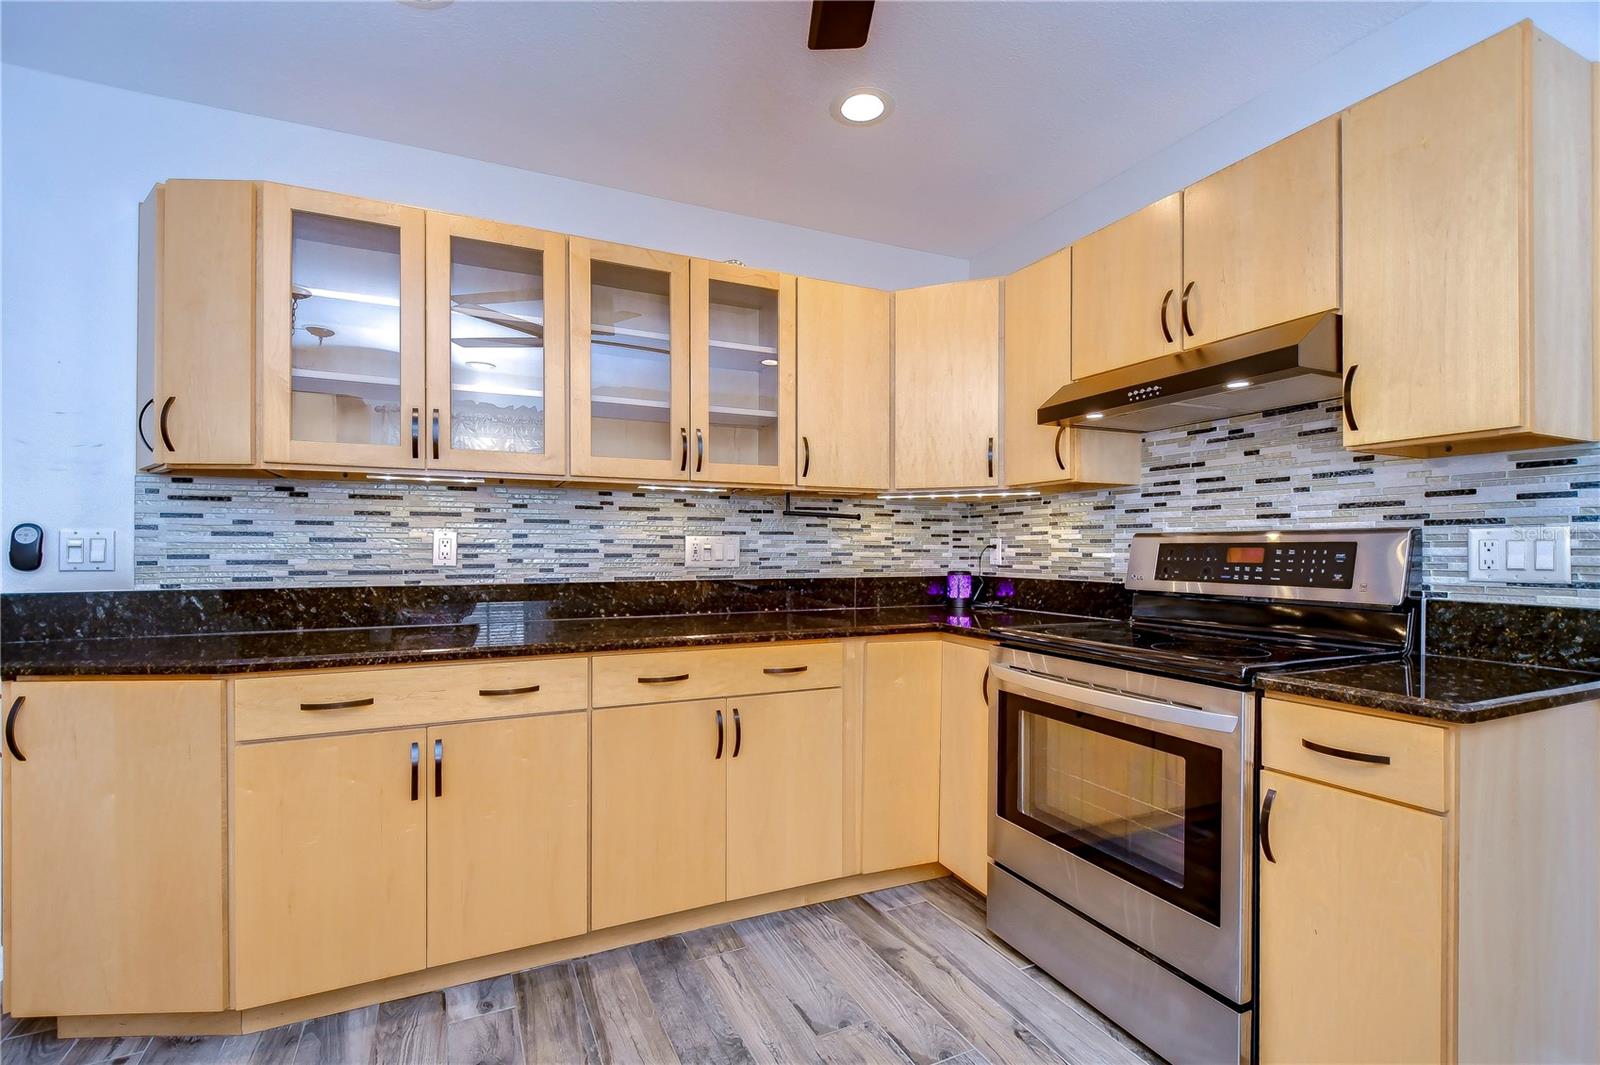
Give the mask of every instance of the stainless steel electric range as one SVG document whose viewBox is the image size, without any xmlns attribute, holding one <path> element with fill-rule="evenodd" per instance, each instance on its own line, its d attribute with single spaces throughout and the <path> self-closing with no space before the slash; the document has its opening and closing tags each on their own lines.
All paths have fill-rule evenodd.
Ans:
<svg viewBox="0 0 1600 1065">
<path fill-rule="evenodd" d="M 1140 535 L 1132 541 L 1125 585 L 1136 593 L 1130 622 L 1084 620 L 1000 629 L 991 675 L 991 808 L 988 924 L 993 931 L 1162 1056 L 1176 1062 L 1244 1062 L 1253 1058 L 1257 725 L 1256 675 L 1265 670 L 1319 666 L 1407 653 L 1415 613 L 1406 603 L 1412 542 L 1409 529 Z"/>
</svg>

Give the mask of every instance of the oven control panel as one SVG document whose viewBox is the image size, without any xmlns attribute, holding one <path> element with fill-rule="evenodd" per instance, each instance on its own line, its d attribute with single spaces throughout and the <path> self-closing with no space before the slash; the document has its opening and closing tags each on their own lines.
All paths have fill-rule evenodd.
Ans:
<svg viewBox="0 0 1600 1065">
<path fill-rule="evenodd" d="M 1318 541 L 1280 542 L 1243 540 L 1235 542 L 1160 543 L 1155 564 L 1155 578 L 1162 581 L 1192 582 L 1308 588 L 1352 589 L 1356 571 L 1357 542 L 1351 541 Z"/>
</svg>

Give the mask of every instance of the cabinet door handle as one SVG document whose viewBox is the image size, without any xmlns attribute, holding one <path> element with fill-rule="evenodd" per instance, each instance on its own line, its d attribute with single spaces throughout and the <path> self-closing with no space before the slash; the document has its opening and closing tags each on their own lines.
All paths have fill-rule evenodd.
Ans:
<svg viewBox="0 0 1600 1065">
<path fill-rule="evenodd" d="M 441 420 L 439 408 L 434 408 L 432 412 L 431 438 L 432 450 L 432 460 L 438 461 L 440 456 L 440 424 Z"/>
<path fill-rule="evenodd" d="M 435 798 L 442 797 L 443 785 L 443 774 L 444 752 L 442 739 L 435 739 L 433 753 L 434 767 L 434 794 Z"/>
<path fill-rule="evenodd" d="M 301 703 L 299 708 L 303 711 L 325 711 L 368 707 L 375 704 L 375 697 L 368 697 L 359 699 L 321 703 Z"/>
<path fill-rule="evenodd" d="M 410 799 L 414 802 L 419 800 L 419 774 L 420 750 L 418 742 L 411 742 L 410 747 Z"/>
<path fill-rule="evenodd" d="M 412 459 L 420 458 L 420 408 L 414 407 L 411 413 L 411 429 Z"/>
<path fill-rule="evenodd" d="M 636 678 L 638 683 L 645 684 L 659 684 L 683 681 L 689 679 L 689 673 L 684 674 L 647 677 L 640 677 Z"/>
<path fill-rule="evenodd" d="M 1054 456 L 1059 469 L 1064 471 L 1065 467 L 1060 448 L 1062 440 L 1066 427 L 1064 422 L 1059 427 L 1054 442 Z"/>
<path fill-rule="evenodd" d="M 717 743 L 714 760 L 720 760 L 723 755 L 725 735 L 723 713 L 721 709 L 716 709 L 715 714 L 717 733 Z"/>
<path fill-rule="evenodd" d="M 1276 796 L 1276 789 L 1269 788 L 1264 798 L 1261 812 L 1259 833 L 1263 855 L 1267 861 L 1277 864 L 1271 845 L 1270 836 L 1270 825 L 1271 815 Z"/>
<path fill-rule="evenodd" d="M 802 479 L 808 476 L 811 453 L 808 437 L 803 435 L 802 440 L 803 450 L 804 456 L 801 474 Z"/>
<path fill-rule="evenodd" d="M 1191 281 L 1184 287 L 1180 303 L 1180 311 L 1181 323 L 1184 333 L 1191 337 L 1195 335 L 1190 322 L 1188 307 L 1191 292 L 1195 286 L 1195 282 Z"/>
<path fill-rule="evenodd" d="M 768 667 L 763 669 L 764 675 L 787 675 L 803 673 L 807 671 L 809 667 L 805 665 L 800 666 L 778 667 Z"/>
<path fill-rule="evenodd" d="M 736 707 L 732 709 L 733 720 L 735 731 L 735 739 L 731 758 L 737 758 L 742 748 L 742 726 L 739 708 Z"/>
<path fill-rule="evenodd" d="M 987 705 L 990 701 L 989 688 L 989 670 L 986 668 L 982 677 L 981 686 L 981 690 L 983 702 Z"/>
<path fill-rule="evenodd" d="M 19 762 L 27 761 L 25 757 L 17 746 L 14 733 L 16 719 L 25 699 L 25 696 L 18 696 L 12 704 L 6 716 L 5 729 L 5 740 L 6 746 L 12 758 Z"/>
<path fill-rule="evenodd" d="M 696 453 L 695 473 L 702 472 L 705 453 L 704 437 L 702 429 L 697 428 L 695 432 L 696 440 Z"/>
<path fill-rule="evenodd" d="M 1391 757 L 1387 755 L 1379 755 L 1353 751 L 1324 745 L 1307 739 L 1302 739 L 1301 743 L 1304 748 L 1317 753 L 1347 760 L 1376 765 L 1391 765 Z"/>
<path fill-rule="evenodd" d="M 144 431 L 143 420 L 145 415 L 155 403 L 153 396 L 140 408 L 136 420 L 136 424 L 138 435 L 144 447 L 153 453 L 154 449 Z"/>
<path fill-rule="evenodd" d="M 688 468 L 688 455 L 689 451 L 688 436 L 687 428 L 680 427 L 681 443 L 681 451 L 680 470 L 686 472 Z"/>
<path fill-rule="evenodd" d="M 994 466 L 995 454 L 995 438 L 991 436 L 987 438 L 987 476 L 993 478 L 995 474 Z"/>
<path fill-rule="evenodd" d="M 165 401 L 162 406 L 159 418 L 159 431 L 166 450 L 171 453 L 176 450 L 171 440 L 169 432 L 169 414 L 176 400 L 176 396 L 169 396 Z"/>
<path fill-rule="evenodd" d="M 1343 389 L 1343 410 L 1346 423 L 1349 429 L 1353 431 L 1358 431 L 1358 426 L 1353 414 L 1352 398 L 1353 380 L 1358 366 L 1353 364 L 1346 370 Z"/>
<path fill-rule="evenodd" d="M 1174 293 L 1174 289 L 1169 289 L 1163 298 L 1160 309 L 1160 324 L 1162 332 L 1167 342 L 1171 343 L 1174 339 L 1168 324 L 1168 308 Z"/>
<path fill-rule="evenodd" d="M 478 694 L 482 697 L 493 697 L 512 696 L 535 693 L 541 689 L 539 684 L 526 686 L 500 689 L 480 689 Z"/>
</svg>

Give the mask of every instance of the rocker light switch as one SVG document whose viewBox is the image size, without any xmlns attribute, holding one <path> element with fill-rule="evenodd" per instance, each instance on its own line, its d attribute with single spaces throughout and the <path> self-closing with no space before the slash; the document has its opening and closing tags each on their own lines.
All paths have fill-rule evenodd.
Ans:
<svg viewBox="0 0 1600 1065">
<path fill-rule="evenodd" d="M 115 569 L 115 531 L 108 529 L 61 529 L 59 533 L 59 571 L 109 571 Z"/>
</svg>

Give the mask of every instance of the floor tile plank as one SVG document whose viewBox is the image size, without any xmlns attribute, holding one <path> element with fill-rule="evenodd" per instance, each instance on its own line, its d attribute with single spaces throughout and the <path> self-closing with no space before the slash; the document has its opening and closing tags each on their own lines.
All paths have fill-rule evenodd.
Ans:
<svg viewBox="0 0 1600 1065">
<path fill-rule="evenodd" d="M 710 955 L 699 962 L 706 971 L 708 980 L 719 996 L 728 1017 L 754 1059 L 761 1065 L 791 1065 L 802 1062 L 820 1062 L 814 1034 L 788 997 L 780 991 L 752 951 L 739 950 Z"/>
<path fill-rule="evenodd" d="M 30 1035 L 47 1034 L 53 1035 L 56 1031 L 55 1018 L 17 1018 L 6 1014 L 0 1017 L 0 1040 Z"/>
<path fill-rule="evenodd" d="M 259 1037 L 248 1059 L 249 1065 L 294 1065 L 297 1058 L 298 1047 L 304 1027 L 303 1021 L 260 1032 Z"/>
<path fill-rule="evenodd" d="M 515 1013 L 509 1009 L 502 1009 L 469 1017 L 463 1020 L 448 1023 L 446 1027 L 444 1060 L 452 1065 L 522 1065 L 524 1058 Z"/>
<path fill-rule="evenodd" d="M 514 1008 L 517 1004 L 517 994 L 513 975 L 505 975 L 468 984 L 458 985 L 444 990 L 446 1023 L 462 1021 L 478 1016 Z"/>
<path fill-rule="evenodd" d="M 7 1065 L 63 1065 L 74 1041 L 57 1039 L 53 1032 L 11 1038 L 0 1043 L 0 1059 Z"/>
<path fill-rule="evenodd" d="M 601 1059 L 609 1065 L 660 1065 L 679 1061 L 672 1043 L 664 1030 L 631 955 L 625 947 L 579 959 L 575 965 L 582 1001 L 594 1030 Z"/>
<path fill-rule="evenodd" d="M 445 1016 L 443 993 L 435 991 L 381 1004 L 378 1011 L 376 1038 L 376 1055 L 379 1065 L 435 1065 L 443 1059 Z"/>
<path fill-rule="evenodd" d="M 817 1037 L 817 1045 L 827 1065 L 910 1065 L 911 1059 L 900 1044 L 873 1021 L 837 1030 Z"/>
<path fill-rule="evenodd" d="M 517 1017 L 525 1061 L 532 1065 L 598 1065 L 600 1059 L 595 1033 L 582 1000 L 573 963 L 562 962 L 514 974 L 517 999 Z"/>
<path fill-rule="evenodd" d="M 740 921 L 736 926 L 748 952 L 752 954 L 781 993 L 785 995 L 813 1034 L 818 1035 L 869 1021 L 866 1012 L 831 977 L 824 966 L 787 926 L 788 916 L 780 913 Z"/>
<path fill-rule="evenodd" d="M 879 910 L 887 910 L 924 900 L 915 884 L 908 884 L 866 893 L 859 897 Z"/>
<path fill-rule="evenodd" d="M 731 1065 L 752 1065 L 753 1058 L 724 1012 L 705 975 L 681 937 L 673 936 L 633 946 L 631 952 L 664 1029 L 682 1061 L 726 1064 Z"/>
<path fill-rule="evenodd" d="M 142 1065 L 248 1065 L 261 1037 L 261 1033 L 233 1036 L 190 1036 L 152 1039 L 140 1058 Z"/>
<path fill-rule="evenodd" d="M 732 924 L 723 924 L 708 928 L 689 931 L 681 934 L 693 957 L 704 958 L 712 955 L 740 949 L 745 945 Z"/>
<path fill-rule="evenodd" d="M 987 942 L 1019 968 L 1029 968 L 1032 963 L 987 929 L 986 917 L 986 903 L 983 897 L 953 877 L 942 877 L 915 885 L 925 901 L 930 902 Z"/>
<path fill-rule="evenodd" d="M 117 1063 L 123 1065 L 141 1053 L 150 1042 L 150 1037 L 116 1037 L 82 1038 L 76 1040 L 62 1065 L 98 1065 L 102 1063 Z"/>
<path fill-rule="evenodd" d="M 296 1065 L 317 1065 L 324 1062 L 337 1062 L 341 1065 L 374 1065 L 377 1059 L 377 1035 L 379 1007 L 375 1005 L 309 1020 L 304 1026 L 296 1055 Z"/>
</svg>

